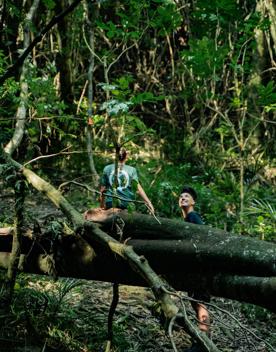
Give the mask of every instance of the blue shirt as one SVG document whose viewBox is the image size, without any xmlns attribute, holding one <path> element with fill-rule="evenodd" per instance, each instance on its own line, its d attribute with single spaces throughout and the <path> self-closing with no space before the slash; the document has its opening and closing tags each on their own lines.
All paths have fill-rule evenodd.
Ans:
<svg viewBox="0 0 276 352">
<path fill-rule="evenodd" d="M 106 189 L 105 193 L 107 193 L 105 203 L 112 202 L 112 195 L 115 195 L 121 198 L 123 200 L 120 200 L 122 206 L 127 207 L 129 200 L 134 200 L 135 196 L 133 189 L 134 182 L 138 183 L 138 176 L 136 168 L 128 165 L 123 164 L 118 166 L 118 186 L 119 187 L 115 188 L 115 164 L 109 164 L 104 168 L 103 173 L 101 180 L 101 186 L 104 186 Z"/>
</svg>

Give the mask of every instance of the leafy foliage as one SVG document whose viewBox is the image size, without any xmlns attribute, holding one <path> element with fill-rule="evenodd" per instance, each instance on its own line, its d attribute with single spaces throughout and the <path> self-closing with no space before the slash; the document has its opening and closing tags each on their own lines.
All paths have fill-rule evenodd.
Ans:
<svg viewBox="0 0 276 352">
<path fill-rule="evenodd" d="M 182 53 L 182 57 L 190 68 L 193 70 L 195 75 L 202 78 L 211 77 L 215 74 L 214 79 L 218 81 L 220 80 L 217 70 L 221 70 L 225 59 L 228 53 L 227 47 L 216 48 L 215 40 L 205 36 L 199 40 L 190 40 L 191 49 L 189 52 L 183 51 Z"/>
<path fill-rule="evenodd" d="M 274 82 L 270 81 L 266 86 L 260 85 L 258 88 L 258 93 L 259 97 L 258 102 L 260 106 L 264 107 L 267 112 L 268 112 L 275 109 L 276 93 L 276 88 Z"/>
<path fill-rule="evenodd" d="M 276 210 L 275 208 L 276 204 L 273 204 L 266 200 L 260 199 L 253 199 L 249 207 L 247 208 L 246 213 L 249 216 L 255 217 L 254 231 L 259 234 L 261 240 L 276 240 Z"/>
</svg>

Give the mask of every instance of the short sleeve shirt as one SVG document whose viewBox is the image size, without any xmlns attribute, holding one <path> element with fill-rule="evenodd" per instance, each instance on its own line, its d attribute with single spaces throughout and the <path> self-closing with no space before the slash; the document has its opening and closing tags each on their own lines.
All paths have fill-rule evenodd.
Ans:
<svg viewBox="0 0 276 352">
<path fill-rule="evenodd" d="M 197 212 L 193 211 L 189 213 L 188 213 L 185 219 L 186 222 L 197 224 L 204 224 L 200 216 Z"/>
<path fill-rule="evenodd" d="M 115 190 L 115 164 L 111 164 L 104 167 L 103 174 L 101 180 L 101 185 L 106 187 L 105 193 L 107 194 L 106 198 L 106 202 L 112 202 L 112 198 L 111 195 L 114 194 L 118 196 L 122 199 L 121 201 L 122 205 L 127 206 L 129 200 L 134 200 L 134 195 L 133 186 L 134 182 L 138 183 L 138 176 L 136 168 L 128 165 L 122 165 L 122 167 L 118 167 L 118 186 Z"/>
</svg>

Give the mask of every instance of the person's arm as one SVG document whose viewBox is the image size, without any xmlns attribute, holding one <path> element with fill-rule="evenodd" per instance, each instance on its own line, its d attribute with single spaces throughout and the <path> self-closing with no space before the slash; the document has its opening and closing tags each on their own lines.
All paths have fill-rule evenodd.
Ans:
<svg viewBox="0 0 276 352">
<path fill-rule="evenodd" d="M 103 173 L 101 177 L 100 184 L 100 195 L 99 199 L 100 203 L 100 208 L 105 209 L 105 198 L 106 198 L 104 194 L 102 194 L 106 191 L 107 187 L 107 181 L 106 168 L 108 167 L 105 167 L 103 171 Z"/>
<path fill-rule="evenodd" d="M 153 206 L 151 202 L 147 196 L 145 192 L 140 184 L 141 183 L 138 183 L 137 190 L 137 191 L 141 197 L 147 205 L 150 211 L 150 212 L 154 214 L 155 211 Z"/>
<path fill-rule="evenodd" d="M 105 195 L 103 193 L 105 192 L 106 188 L 106 187 L 102 185 L 100 188 L 100 199 L 99 197 L 100 203 L 100 208 L 105 209 Z"/>
</svg>

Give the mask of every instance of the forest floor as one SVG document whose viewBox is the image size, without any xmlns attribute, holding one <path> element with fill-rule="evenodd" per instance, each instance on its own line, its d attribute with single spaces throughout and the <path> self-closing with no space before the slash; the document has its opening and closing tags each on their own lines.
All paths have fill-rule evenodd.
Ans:
<svg viewBox="0 0 276 352">
<path fill-rule="evenodd" d="M 5 323 L 0 330 L 0 352 L 52 352 L 56 351 L 85 352 L 105 352 L 107 340 L 107 326 L 108 314 L 113 294 L 111 283 L 84 280 L 62 279 L 55 281 L 35 275 L 24 275 L 20 280 L 25 282 L 24 294 L 18 293 L 13 304 L 13 315 L 6 318 Z M 169 352 L 173 351 L 184 352 L 191 344 L 191 340 L 188 334 L 177 324 L 173 327 L 172 338 L 175 345 L 173 350 L 171 339 L 156 314 L 152 314 L 155 306 L 154 296 L 148 288 L 136 287 L 121 285 L 119 289 L 119 301 L 113 320 L 113 344 L 110 352 Z M 272 345 L 275 340 L 275 320 L 273 328 L 272 321 L 268 321 L 266 316 L 256 318 L 256 311 L 251 307 L 235 302 L 223 299 L 213 298 L 212 305 L 209 309 L 212 317 L 211 330 L 211 338 L 221 352 L 267 352 L 275 350 Z M 185 304 L 188 314 L 192 318 L 194 314 L 189 304 Z M 76 286 L 71 289 L 65 289 L 71 285 Z"/>
<path fill-rule="evenodd" d="M 105 352 L 106 343 L 107 321 L 109 308 L 112 300 L 112 284 L 104 282 L 68 279 L 60 279 L 56 281 L 50 278 L 33 275 L 19 275 L 12 315 L 0 317 L 0 352 L 51 352 L 56 351 Z M 113 345 L 110 352 L 164 352 L 177 351 L 182 352 L 191 345 L 191 339 L 181 326 L 174 325 L 171 339 L 165 330 L 158 315 L 154 297 L 150 289 L 146 288 L 121 285 L 119 289 L 119 301 L 113 321 Z M 263 308 L 220 298 L 213 298 L 209 307 L 211 319 L 211 338 L 222 352 L 269 352 L 276 351 L 276 316 Z M 48 215 L 54 218 L 62 218 L 61 212 L 52 207 L 47 201 L 43 201 L 32 195 L 26 201 L 26 210 L 30 216 L 29 221 L 35 219 L 39 221 Z M 11 221 L 10 210 L 13 206 L 13 200 L 6 196 L 5 201 L 5 206 L 1 205 L 2 225 Z M 183 299 L 189 317 L 195 322 L 195 315 L 188 301 Z M 83 206 L 80 202 L 78 211 L 84 211 Z M 177 292 L 184 297 L 185 293 Z M 174 298 L 178 303 L 178 296 Z"/>
</svg>

